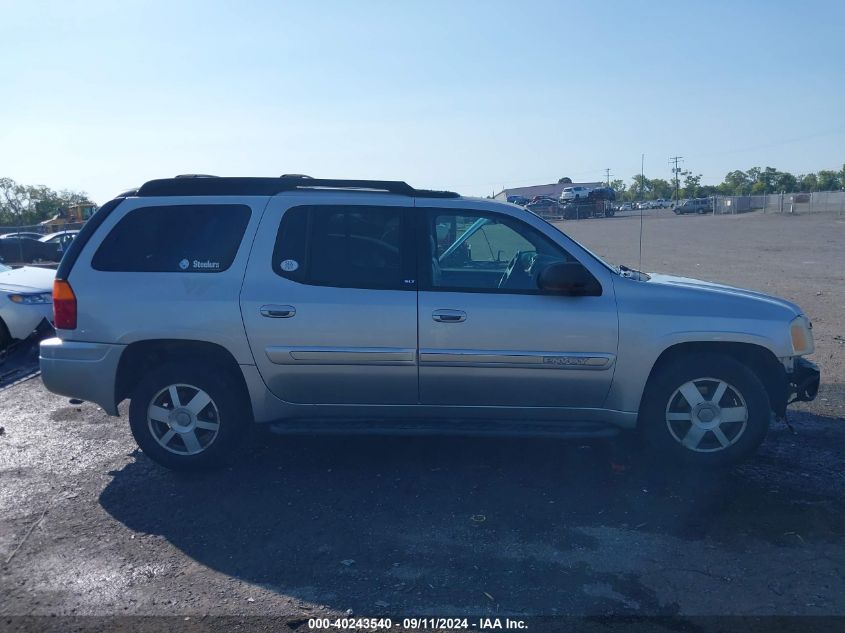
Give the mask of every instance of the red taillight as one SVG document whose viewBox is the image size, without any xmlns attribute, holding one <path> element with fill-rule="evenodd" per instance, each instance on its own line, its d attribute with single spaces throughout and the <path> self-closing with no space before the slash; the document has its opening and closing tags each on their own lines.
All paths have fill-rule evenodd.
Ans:
<svg viewBox="0 0 845 633">
<path fill-rule="evenodd" d="M 53 291 L 53 300 L 54 324 L 56 329 L 65 329 L 72 330 L 77 327 L 77 304 L 75 295 L 69 283 L 63 280 L 54 280 Z"/>
</svg>

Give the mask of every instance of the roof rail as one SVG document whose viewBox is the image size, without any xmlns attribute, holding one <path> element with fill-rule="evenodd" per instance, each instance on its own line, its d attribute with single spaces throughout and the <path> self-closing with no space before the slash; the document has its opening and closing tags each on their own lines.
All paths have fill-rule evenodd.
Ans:
<svg viewBox="0 0 845 633">
<path fill-rule="evenodd" d="M 179 179 L 186 178 L 217 178 L 217 176 L 205 174 L 181 174 L 173 177 Z"/>
<path fill-rule="evenodd" d="M 271 196 L 282 192 L 303 189 L 335 189 L 385 192 L 397 195 L 425 198 L 457 198 L 459 194 L 447 191 L 417 190 L 403 181 L 360 180 L 338 179 L 319 179 L 297 175 L 291 175 L 278 178 L 240 177 L 180 177 L 148 181 L 138 189 L 137 196 L 142 197 L 169 196 L 234 195 L 248 195 Z"/>
</svg>

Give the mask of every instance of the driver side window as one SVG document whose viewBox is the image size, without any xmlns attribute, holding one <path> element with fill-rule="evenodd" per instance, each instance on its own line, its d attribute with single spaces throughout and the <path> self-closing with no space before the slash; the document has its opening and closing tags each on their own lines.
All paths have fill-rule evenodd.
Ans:
<svg viewBox="0 0 845 633">
<path fill-rule="evenodd" d="M 433 289 L 505 292 L 540 292 L 537 281 L 540 270 L 551 263 L 573 260 L 568 254 L 546 237 L 528 225 L 515 219 L 497 214 L 454 212 L 431 210 L 427 218 L 431 285 Z"/>
</svg>

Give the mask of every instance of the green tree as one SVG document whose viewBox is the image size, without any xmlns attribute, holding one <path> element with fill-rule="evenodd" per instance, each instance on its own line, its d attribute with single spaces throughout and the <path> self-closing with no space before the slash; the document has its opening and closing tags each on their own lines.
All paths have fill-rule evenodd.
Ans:
<svg viewBox="0 0 845 633">
<path fill-rule="evenodd" d="M 817 174 L 818 183 L 817 184 L 819 191 L 830 191 L 839 190 L 842 186 L 839 175 L 837 172 L 829 170 L 820 170 Z"/>
<path fill-rule="evenodd" d="M 815 173 L 812 173 L 799 176 L 798 190 L 804 192 L 812 192 L 818 190 L 818 179 Z"/>
<path fill-rule="evenodd" d="M 656 198 L 671 199 L 674 191 L 673 184 L 664 179 L 657 178 L 649 180 L 649 184 L 652 196 L 652 197 Z"/>
<path fill-rule="evenodd" d="M 700 194 L 702 174 L 695 175 L 691 172 L 682 172 L 683 177 L 684 175 L 683 188 L 684 196 L 688 198 L 695 198 Z"/>
<path fill-rule="evenodd" d="M 773 191 L 780 192 L 790 193 L 796 190 L 798 182 L 797 178 L 793 174 L 786 172 L 779 172 L 772 182 Z"/>
<path fill-rule="evenodd" d="M 726 175 L 720 188 L 723 193 L 727 195 L 742 195 L 748 193 L 752 184 L 752 180 L 746 172 L 739 170 L 735 170 L 730 172 Z"/>
<path fill-rule="evenodd" d="M 616 193 L 619 198 L 623 198 L 627 190 L 627 186 L 622 179 L 615 179 L 610 181 L 610 186 Z"/>
<path fill-rule="evenodd" d="M 650 189 L 650 184 L 649 179 L 640 174 L 637 174 L 632 177 L 632 184 L 630 189 L 635 199 L 646 199 L 649 197 Z"/>
<path fill-rule="evenodd" d="M 29 186 L 20 184 L 9 178 L 0 178 L 0 223 L 10 226 L 25 226 L 34 225 L 57 214 L 64 208 L 76 203 L 89 202 L 86 193 L 65 190 L 57 192 L 45 186 Z"/>
<path fill-rule="evenodd" d="M 571 178 L 567 177 L 563 177 L 558 180 L 558 184 L 570 184 L 573 182 Z"/>
</svg>

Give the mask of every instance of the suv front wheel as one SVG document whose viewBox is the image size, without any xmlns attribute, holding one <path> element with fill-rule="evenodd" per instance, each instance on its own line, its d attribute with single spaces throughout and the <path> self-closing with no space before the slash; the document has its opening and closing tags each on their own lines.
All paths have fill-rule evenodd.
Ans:
<svg viewBox="0 0 845 633">
<path fill-rule="evenodd" d="M 250 426 L 247 405 L 231 381 L 226 380 L 227 372 L 188 363 L 170 363 L 154 369 L 140 381 L 132 396 L 129 409 L 129 422 L 135 440 L 146 455 L 158 463 L 174 470 L 196 470 L 220 465 L 229 457 L 246 434 Z"/>
<path fill-rule="evenodd" d="M 658 368 L 649 383 L 640 415 L 640 427 L 649 448 L 662 456 L 692 465 L 723 465 L 737 462 L 752 453 L 763 440 L 767 432 L 771 415 L 771 408 L 766 390 L 756 375 L 746 366 L 729 356 L 717 354 L 696 354 L 669 362 Z"/>
</svg>

